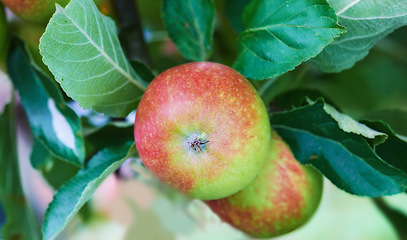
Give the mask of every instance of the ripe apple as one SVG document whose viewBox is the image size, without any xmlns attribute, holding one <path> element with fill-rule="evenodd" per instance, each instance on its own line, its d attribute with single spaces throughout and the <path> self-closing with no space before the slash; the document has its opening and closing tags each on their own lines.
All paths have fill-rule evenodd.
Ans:
<svg viewBox="0 0 407 240">
<path fill-rule="evenodd" d="M 31 22 L 42 23 L 47 23 L 50 18 L 55 11 L 56 10 L 55 5 L 56 3 L 64 7 L 68 4 L 70 0 L 0 0 L 12 11 L 21 18 Z M 102 1 L 100 0 L 95 0 L 95 3 L 98 4 Z"/>
<path fill-rule="evenodd" d="M 136 146 L 141 159 L 144 164 L 154 175 L 167 184 L 192 197 L 203 199 L 219 199 L 230 195 L 240 190 L 252 181 L 259 172 L 267 157 L 271 133 L 268 115 L 263 102 L 251 84 L 243 76 L 233 69 L 221 64 L 210 62 L 194 62 L 173 67 L 161 73 L 152 81 L 143 95 L 136 113 L 134 134 Z"/>
<path fill-rule="evenodd" d="M 241 191 L 233 195 L 223 199 L 207 201 L 208 206 L 224 221 L 253 237 L 260 238 L 269 238 L 287 233 L 296 229 L 305 223 L 315 212 L 319 204 L 322 194 L 322 187 L 323 183 L 321 174 L 311 167 L 302 165 L 296 160 L 288 147 L 274 131 L 272 134 L 271 146 L 268 159 L 261 171 L 254 181 Z"/>
</svg>

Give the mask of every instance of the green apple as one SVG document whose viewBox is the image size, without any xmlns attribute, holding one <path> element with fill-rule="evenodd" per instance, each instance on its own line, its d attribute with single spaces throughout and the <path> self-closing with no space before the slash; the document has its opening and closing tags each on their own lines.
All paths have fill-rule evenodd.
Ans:
<svg viewBox="0 0 407 240">
<path fill-rule="evenodd" d="M 192 197 L 209 200 L 222 198 L 237 192 L 250 183 L 260 171 L 268 155 L 268 148 L 271 137 L 269 120 L 267 112 L 263 102 L 251 84 L 243 76 L 233 69 L 221 64 L 210 62 L 194 62 L 173 67 L 161 73 L 150 83 L 139 104 L 136 114 L 134 135 L 136 146 L 141 159 L 144 164 L 154 175 L 167 184 Z"/>
<path fill-rule="evenodd" d="M 223 199 L 207 201 L 208 206 L 223 220 L 231 225 L 253 237 L 260 238 L 268 238 L 281 235 L 287 233 L 296 229 L 308 221 L 317 209 L 321 199 L 323 182 L 322 175 L 310 166 L 301 165 L 294 157 L 290 149 L 274 131 L 272 135 L 271 147 L 269 150 L 269 157 L 262 170 L 253 182 L 241 191 L 233 195 Z"/>
<path fill-rule="evenodd" d="M 41 37 L 45 30 L 45 26 L 28 22 L 22 21 L 15 21 L 10 25 L 10 29 L 12 29 L 13 33 L 23 40 L 32 57 L 33 61 L 46 72 L 49 71 L 47 66 L 43 63 L 42 58 L 39 51 L 39 42 Z"/>
<path fill-rule="evenodd" d="M 64 7 L 68 4 L 70 0 L 0 0 L 12 11 L 21 18 L 31 22 L 42 23 L 47 23 L 50 18 L 56 9 L 54 4 L 58 4 Z M 98 4 L 102 1 L 100 0 L 95 0 L 95 3 Z"/>
</svg>

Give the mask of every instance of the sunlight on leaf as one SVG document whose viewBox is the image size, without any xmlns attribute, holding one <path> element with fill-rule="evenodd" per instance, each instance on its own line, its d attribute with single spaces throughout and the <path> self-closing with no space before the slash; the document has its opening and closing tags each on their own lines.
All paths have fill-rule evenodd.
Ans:
<svg viewBox="0 0 407 240">
<path fill-rule="evenodd" d="M 18 92 L 25 111 L 34 137 L 39 140 L 55 155 L 67 162 L 79 167 L 83 166 L 85 157 L 85 148 L 80 121 L 77 115 L 65 103 L 60 90 L 52 80 L 38 71 L 36 69 L 21 42 L 16 41 L 9 55 L 8 64 L 8 68 L 10 76 Z"/>
<path fill-rule="evenodd" d="M 373 139 L 378 138 L 380 139 L 376 141 L 382 142 L 387 138 L 386 134 L 374 130 L 370 128 L 365 125 L 358 122 L 353 119 L 345 114 L 339 112 L 334 108 L 328 104 L 324 104 L 324 108 L 325 112 L 329 114 L 338 124 L 339 127 L 345 132 L 358 134 L 364 136 L 362 137 Z"/>
<path fill-rule="evenodd" d="M 328 0 L 335 10 L 338 16 L 339 23 L 348 29 L 347 33 L 343 34 L 331 44 L 324 49 L 321 54 L 316 57 L 313 61 L 325 72 L 338 72 L 351 67 L 358 61 L 365 57 L 376 42 L 398 28 L 407 25 L 407 1 L 403 0 Z"/>
<path fill-rule="evenodd" d="M 278 0 L 274 1 L 262 0 L 253 0 L 245 9 L 243 19 L 246 26 L 245 30 L 239 34 L 239 38 L 238 57 L 233 67 L 247 77 L 251 79 L 261 80 L 275 77 L 293 69 L 301 63 L 315 56 L 322 51 L 322 49 L 342 33 L 346 30 L 337 24 L 337 18 L 333 10 L 326 1 L 322 0 L 302 1 L 304 0 Z"/>
<path fill-rule="evenodd" d="M 319 101 L 309 105 L 288 111 L 275 113 L 271 117 L 271 125 L 288 144 L 293 152 L 297 160 L 304 164 L 310 164 L 314 166 L 338 187 L 349 193 L 364 196 L 374 197 L 399 193 L 407 190 L 407 173 L 386 161 L 380 158 L 388 156 L 378 156 L 377 154 L 368 143 L 366 138 L 361 135 L 343 131 L 336 120 L 329 114 L 325 111 L 325 103 Z M 360 129 L 355 132 L 364 132 L 364 129 Z M 357 124 L 352 127 L 357 129 Z"/>
<path fill-rule="evenodd" d="M 45 32 L 40 41 L 40 49 L 43 60 L 67 94 L 85 108 L 89 108 L 102 113 L 113 116 L 124 116 L 136 108 L 143 92 L 148 84 L 143 79 L 131 66 L 120 45 L 115 25 L 111 19 L 101 14 L 92 0 L 72 0 L 65 9 L 59 6 L 50 21 Z"/>
</svg>

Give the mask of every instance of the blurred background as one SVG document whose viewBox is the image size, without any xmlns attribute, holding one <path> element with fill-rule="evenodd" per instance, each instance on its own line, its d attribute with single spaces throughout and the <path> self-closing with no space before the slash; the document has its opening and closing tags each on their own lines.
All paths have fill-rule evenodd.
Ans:
<svg viewBox="0 0 407 240">
<path fill-rule="evenodd" d="M 93 239 L 104 240 L 139 239 L 148 240 L 152 239 L 179 240 L 218 239 L 242 240 L 250 238 L 221 221 L 201 201 L 190 199 L 165 187 L 138 166 L 138 159 L 130 159 L 115 173 L 108 177 L 98 189 L 91 201 L 84 206 L 75 218 L 56 239 L 78 240 Z M 387 120 L 399 132 L 407 136 L 406 113 L 397 111 L 387 112 L 383 105 L 389 106 L 401 99 L 405 101 L 407 72 L 405 68 L 407 52 L 405 46 L 407 39 L 406 28 L 402 28 L 387 38 L 378 43 L 367 58 L 356 64 L 354 68 L 335 75 L 323 74 L 312 68 L 302 79 L 287 74 L 275 81 L 273 90 L 267 97 L 271 99 L 279 94 L 300 86 L 321 91 L 332 98 L 344 112 L 358 119 L 369 115 Z M 329 181 L 325 180 L 323 197 L 318 211 L 306 225 L 295 231 L 274 239 L 287 240 L 329 239 L 334 240 L 400 240 L 396 226 L 404 226 L 407 230 L 407 223 L 394 223 L 393 209 L 407 216 L 407 193 L 375 199 L 353 196 L 333 186 Z M 22 183 L 29 207 L 33 212 L 39 229 L 46 208 L 57 188 L 67 179 L 78 170 L 62 162 L 55 164 L 49 172 L 36 171 L 31 165 L 30 156 L 34 142 L 24 112 L 19 104 L 17 110 L 18 153 Z M 139 0 L 137 3 L 149 58 L 144 60 L 150 64 L 157 73 L 186 61 L 166 34 L 160 15 L 160 0 Z M 226 20 L 227 16 L 218 16 L 215 38 L 213 61 L 231 65 L 236 57 L 235 37 L 240 26 L 232 26 Z M 38 52 L 38 41 L 45 26 L 35 26 L 21 21 L 8 12 L 9 19 L 13 22 L 12 31 L 26 41 L 37 63 L 47 71 Z M 87 112 L 72 104 L 75 111 L 96 122 L 109 121 L 102 116 Z M 104 0 L 100 8 L 103 13 L 117 19 L 117 14 L 113 9 L 111 0 Z M 223 12 L 233 11 L 229 6 L 231 1 L 217 1 L 218 8 L 228 8 Z M 10 88 L 8 81 L 0 81 L 0 99 L 5 96 L 1 91 Z M 374 92 L 370 86 L 379 82 L 384 88 Z M 0 226 L 4 223 L 5 217 L 0 205 Z M 346 96 L 341 95 L 341 87 L 349 89 Z M 369 94 L 359 97 L 361 89 Z M 121 128 L 127 134 L 131 134 L 132 130 Z M 360 84 L 350 86 L 357 78 Z M 304 67 L 299 67 L 292 75 L 296 74 Z M 395 75 L 393 79 L 385 78 L 390 74 Z M 389 100 L 388 96 L 395 96 Z"/>
</svg>

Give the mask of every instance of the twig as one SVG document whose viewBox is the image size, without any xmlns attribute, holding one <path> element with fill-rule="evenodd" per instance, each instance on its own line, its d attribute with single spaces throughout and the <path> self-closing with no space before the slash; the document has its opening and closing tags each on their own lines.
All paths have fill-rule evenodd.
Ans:
<svg viewBox="0 0 407 240">
<path fill-rule="evenodd" d="M 119 24 L 119 37 L 121 41 L 128 59 L 138 60 L 144 63 L 151 68 L 151 60 L 143 34 L 140 16 L 137 5 L 137 1 L 133 0 L 116 0 L 113 1 L 116 12 L 118 13 L 117 16 Z"/>
</svg>

